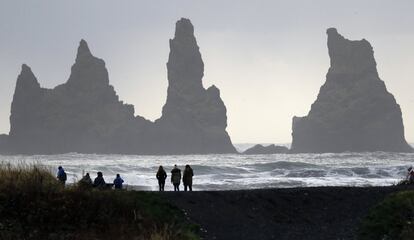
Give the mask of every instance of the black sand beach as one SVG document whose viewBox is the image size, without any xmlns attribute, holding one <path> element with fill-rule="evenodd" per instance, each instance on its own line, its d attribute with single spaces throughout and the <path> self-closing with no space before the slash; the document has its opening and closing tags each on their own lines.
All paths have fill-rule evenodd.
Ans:
<svg viewBox="0 0 414 240">
<path fill-rule="evenodd" d="M 218 239 L 223 240 L 236 239 L 263 240 L 267 239 L 308 240 L 338 239 L 342 240 L 355 239 L 358 226 L 362 219 L 369 211 L 373 207 L 391 193 L 414 188 L 390 186 L 391 187 L 326 187 L 279 189 L 268 189 L 233 191 L 173 192 L 166 192 L 161 194 L 174 205 L 185 211 L 190 220 L 200 225 L 203 230 L 202 239 Z"/>
</svg>

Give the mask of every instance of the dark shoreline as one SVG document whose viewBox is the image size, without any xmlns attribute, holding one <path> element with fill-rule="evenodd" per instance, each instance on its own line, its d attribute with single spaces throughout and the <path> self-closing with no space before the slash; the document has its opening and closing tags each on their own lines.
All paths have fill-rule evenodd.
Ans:
<svg viewBox="0 0 414 240">
<path fill-rule="evenodd" d="M 331 240 L 336 239 L 347 240 L 355 239 L 358 226 L 363 218 L 369 211 L 373 207 L 380 202 L 388 195 L 395 192 L 414 189 L 412 186 L 390 186 L 386 187 L 319 187 L 301 188 L 244 190 L 226 191 L 168 192 L 159 194 L 172 204 L 183 210 L 191 221 L 198 224 L 204 230 L 201 235 L 203 239 L 245 239 L 264 240 L 268 239 L 299 240 Z"/>
</svg>

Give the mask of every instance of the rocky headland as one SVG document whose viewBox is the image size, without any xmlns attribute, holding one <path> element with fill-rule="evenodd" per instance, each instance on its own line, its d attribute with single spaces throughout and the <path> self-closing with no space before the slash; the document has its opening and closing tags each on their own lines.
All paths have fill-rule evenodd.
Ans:
<svg viewBox="0 0 414 240">
<path fill-rule="evenodd" d="M 379 78 L 371 44 L 366 40 L 352 41 L 345 38 L 338 33 L 336 29 L 332 28 L 327 30 L 330 61 L 330 67 L 326 77 L 326 82 L 320 89 L 319 94 L 308 115 L 304 117 L 294 117 L 292 130 L 292 152 L 337 152 L 352 151 L 356 152 L 369 151 L 409 152 L 413 150 L 407 143 L 404 136 L 404 129 L 401 110 L 393 95 L 387 91 L 385 83 Z"/>
<path fill-rule="evenodd" d="M 163 154 L 187 154 L 230 153 L 236 152 L 226 131 L 227 123 L 226 110 L 218 88 L 213 86 L 205 90 L 202 84 L 204 66 L 194 34 L 193 24 L 187 19 L 181 19 L 176 24 L 175 38 L 170 41 L 170 56 L 167 64 L 169 85 L 167 101 L 163 109 L 162 117 L 154 122 L 147 120 L 140 116 L 135 116 L 134 107 L 121 101 L 109 81 L 107 69 L 103 60 L 93 56 L 85 40 L 81 40 L 78 49 L 76 59 L 67 82 L 52 89 L 42 88 L 29 66 L 24 64 L 18 78 L 11 108 L 10 123 L 11 127 L 9 136 L 1 136 L 0 143 L 7 141 L 5 152 L 31 154 L 51 154 L 72 152 L 87 153 Z"/>
</svg>

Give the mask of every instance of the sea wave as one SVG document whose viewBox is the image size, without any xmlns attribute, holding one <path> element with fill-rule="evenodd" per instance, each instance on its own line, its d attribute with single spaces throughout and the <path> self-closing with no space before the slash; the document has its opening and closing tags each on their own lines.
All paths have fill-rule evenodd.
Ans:
<svg viewBox="0 0 414 240">
<path fill-rule="evenodd" d="M 60 165 L 64 167 L 68 174 L 68 181 L 74 182 L 80 179 L 84 173 L 88 172 L 93 176 L 99 171 L 103 172 L 107 181 L 112 181 L 116 174 L 120 173 L 128 185 L 133 185 L 144 190 L 157 190 L 155 175 L 159 165 L 163 165 L 168 174 L 176 163 L 181 169 L 187 164 L 191 165 L 194 170 L 194 190 L 220 190 L 266 188 L 303 187 L 324 186 L 380 186 L 394 184 L 406 176 L 408 166 L 414 165 L 414 153 L 388 153 L 384 152 L 364 153 L 349 153 L 301 154 L 243 155 L 238 154 L 212 155 L 183 155 L 155 156 L 84 154 L 71 153 L 58 155 L 10 156 L 0 156 L 0 162 L 15 164 L 42 164 L 48 166 L 53 171 Z M 165 190 L 171 190 L 172 186 L 168 183 Z"/>
</svg>

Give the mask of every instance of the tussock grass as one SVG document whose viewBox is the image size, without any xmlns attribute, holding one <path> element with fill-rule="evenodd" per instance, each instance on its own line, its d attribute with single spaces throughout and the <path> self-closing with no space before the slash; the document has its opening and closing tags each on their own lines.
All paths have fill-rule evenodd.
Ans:
<svg viewBox="0 0 414 240">
<path fill-rule="evenodd" d="M 397 193 L 390 196 L 371 210 L 369 214 L 363 221 L 358 232 L 358 240 L 414 240 L 414 191 L 411 190 Z"/>
<path fill-rule="evenodd" d="M 23 239 L 27 240 L 42 239 L 58 240 L 74 239 L 78 240 L 113 239 L 136 239 L 171 240 L 178 239 L 182 240 L 198 239 L 195 233 L 196 227 L 188 224 L 181 211 L 159 198 L 156 194 L 147 192 L 123 191 L 86 189 L 75 185 L 66 188 L 58 182 L 50 169 L 39 165 L 28 165 L 20 164 L 16 166 L 8 164 L 0 164 L 0 239 L 9 240 Z"/>
</svg>

